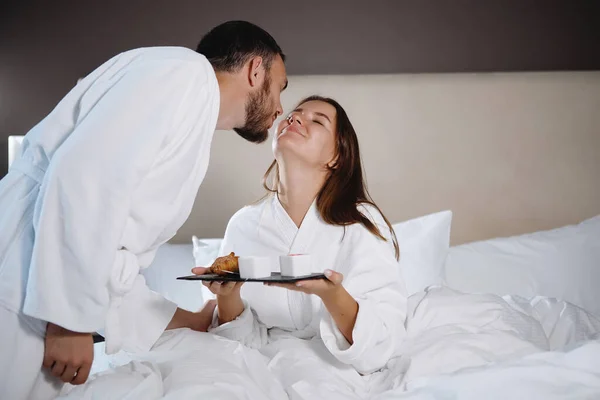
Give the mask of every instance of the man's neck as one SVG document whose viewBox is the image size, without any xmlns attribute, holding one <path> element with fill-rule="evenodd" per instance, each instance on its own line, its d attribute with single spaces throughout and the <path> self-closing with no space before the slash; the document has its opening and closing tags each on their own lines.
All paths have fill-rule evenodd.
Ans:
<svg viewBox="0 0 600 400">
<path fill-rule="evenodd" d="M 286 211 L 298 228 L 301 224 L 311 205 L 318 194 L 324 183 L 326 178 L 326 172 L 315 171 L 298 165 L 285 165 L 279 164 L 279 183 L 278 194 L 279 200 Z"/>
<path fill-rule="evenodd" d="M 219 130 L 230 130 L 240 125 L 240 113 L 243 119 L 244 105 L 240 102 L 240 98 L 245 98 L 245 96 L 239 92 L 238 86 L 235 82 L 236 77 L 231 74 L 223 72 L 216 72 L 220 94 L 220 106 L 216 129 Z"/>
</svg>

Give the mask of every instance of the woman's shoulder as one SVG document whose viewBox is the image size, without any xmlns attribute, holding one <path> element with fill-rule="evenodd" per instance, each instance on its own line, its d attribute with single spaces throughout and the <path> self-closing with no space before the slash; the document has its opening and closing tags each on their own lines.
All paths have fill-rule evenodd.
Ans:
<svg viewBox="0 0 600 400">
<path fill-rule="evenodd" d="M 378 228 L 380 232 L 386 239 L 391 240 L 391 234 L 390 229 L 383 215 L 379 209 L 373 205 L 368 203 L 361 203 L 357 205 L 357 210 L 369 220 Z M 358 233 L 373 235 L 362 223 L 356 223 L 350 226 Z"/>
<path fill-rule="evenodd" d="M 373 205 L 368 203 L 361 203 L 357 205 L 357 210 L 368 219 L 375 224 L 380 225 L 388 227 L 383 216 L 379 209 Z"/>
</svg>

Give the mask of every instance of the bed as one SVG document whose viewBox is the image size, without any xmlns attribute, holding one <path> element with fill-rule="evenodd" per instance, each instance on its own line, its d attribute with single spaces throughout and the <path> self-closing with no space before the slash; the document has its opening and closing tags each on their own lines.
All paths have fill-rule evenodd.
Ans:
<svg viewBox="0 0 600 400">
<path fill-rule="evenodd" d="M 600 215 L 575 224 L 551 230 L 449 246 L 452 212 L 444 211 L 393 224 L 403 248 L 403 256 L 400 263 L 410 291 L 408 333 L 401 350 L 402 356 L 393 360 L 387 372 L 367 387 L 333 391 L 295 381 L 293 394 L 280 383 L 294 378 L 273 372 L 304 357 L 297 348 L 280 353 L 277 363 L 267 360 L 260 354 L 208 334 L 202 337 L 181 335 L 161 339 L 152 356 L 135 357 L 122 353 L 110 356 L 103 355 L 103 343 L 97 343 L 93 372 L 98 378 L 88 391 L 99 390 L 108 398 L 118 398 L 136 387 L 135 398 L 188 398 L 223 398 L 218 388 L 226 387 L 227 398 L 254 399 L 307 398 L 320 399 L 528 399 L 594 399 L 600 396 L 600 296 L 597 289 L 600 278 Z M 196 239 L 194 244 L 166 244 L 160 249 L 154 263 L 143 272 L 149 285 L 186 309 L 196 310 L 213 295 L 198 283 L 175 281 L 176 276 L 187 274 L 192 266 L 209 264 L 218 254 L 220 239 Z M 111 377 L 116 369 L 121 377 L 117 385 L 111 378 L 103 384 L 102 376 Z M 327 364 L 313 374 L 328 377 Z M 225 354 L 243 354 L 234 361 Z"/>
<path fill-rule="evenodd" d="M 336 379 L 327 361 L 317 365 L 307 358 L 315 343 L 298 343 L 269 356 L 207 334 L 171 333 L 163 336 L 150 355 L 104 354 L 102 341 L 95 344 L 94 376 L 87 388 L 65 388 L 62 398 L 100 398 L 355 399 L 528 399 L 600 399 L 600 156 L 600 72 L 554 73 L 290 77 L 290 88 L 282 98 L 287 110 L 302 96 L 315 92 L 339 98 L 357 127 L 371 193 L 394 224 L 401 250 L 400 266 L 410 295 L 406 339 L 387 369 L 371 376 L 362 387 L 327 380 Z M 143 272 L 149 286 L 188 310 L 197 310 L 212 296 L 200 283 L 176 281 L 175 277 L 188 274 L 193 265 L 207 265 L 216 257 L 227 219 L 240 207 L 262 196 L 259 180 L 270 160 L 268 145 L 254 152 L 232 135 L 216 135 L 210 168 L 189 221 L 172 241 L 160 248 L 152 265 Z M 281 372 L 289 368 L 306 369 L 321 386 L 295 380 L 294 375 Z M 229 165 L 230 154 L 244 154 L 243 165 Z"/>
</svg>

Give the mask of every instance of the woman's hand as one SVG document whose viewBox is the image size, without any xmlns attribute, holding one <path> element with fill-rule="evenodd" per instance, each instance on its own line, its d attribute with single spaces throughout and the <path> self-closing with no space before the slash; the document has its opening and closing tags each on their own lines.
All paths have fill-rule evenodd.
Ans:
<svg viewBox="0 0 600 400">
<path fill-rule="evenodd" d="M 313 294 L 318 296 L 324 300 L 336 295 L 339 291 L 343 289 L 342 283 L 343 279 L 343 275 L 341 273 L 331 270 L 326 270 L 324 273 L 327 279 L 302 280 L 295 283 L 266 283 L 264 285 L 280 287 L 295 291 L 299 291 L 308 294 Z"/>
<path fill-rule="evenodd" d="M 216 295 L 217 299 L 218 317 L 219 325 L 229 322 L 241 315 L 244 310 L 244 305 L 240 293 L 243 282 L 221 282 L 213 281 L 211 282 L 203 281 L 203 285 L 207 287 L 212 293 Z M 192 268 L 192 273 L 199 275 L 206 274 L 209 268 L 199 267 Z"/>
<path fill-rule="evenodd" d="M 243 285 L 243 282 L 233 282 L 203 281 L 202 284 L 210 290 L 214 294 L 219 298 L 227 297 L 231 295 L 240 295 L 241 286 Z M 198 275 L 202 275 L 208 272 L 208 268 L 202 267 L 196 267 L 192 269 L 192 273 Z"/>
<path fill-rule="evenodd" d="M 309 294 L 313 294 L 319 296 L 335 322 L 338 328 L 350 345 L 353 344 L 353 331 L 359 308 L 359 306 L 355 299 L 348 293 L 342 285 L 343 275 L 337 272 L 330 270 L 326 270 L 325 275 L 328 279 L 310 280 L 299 281 L 294 284 L 281 284 L 269 283 L 266 285 L 280 287 Z"/>
</svg>

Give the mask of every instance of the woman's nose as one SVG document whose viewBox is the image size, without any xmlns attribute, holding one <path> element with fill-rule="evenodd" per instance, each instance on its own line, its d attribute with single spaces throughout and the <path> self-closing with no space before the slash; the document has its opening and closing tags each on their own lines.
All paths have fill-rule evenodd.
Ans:
<svg viewBox="0 0 600 400">
<path fill-rule="evenodd" d="M 290 125 L 295 122 L 296 122 L 300 125 L 302 125 L 302 122 L 298 115 L 291 114 L 289 118 L 289 123 Z"/>
</svg>

